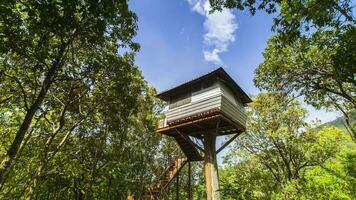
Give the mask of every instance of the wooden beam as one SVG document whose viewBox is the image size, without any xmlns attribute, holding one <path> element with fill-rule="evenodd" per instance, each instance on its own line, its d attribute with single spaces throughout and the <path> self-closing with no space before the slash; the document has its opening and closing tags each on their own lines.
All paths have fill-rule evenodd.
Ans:
<svg viewBox="0 0 356 200">
<path fill-rule="evenodd" d="M 216 135 L 212 134 L 205 134 L 204 137 L 205 160 L 205 172 L 206 186 L 207 200 L 220 200 L 219 188 L 218 175 L 218 169 L 216 157 L 216 151 L 215 147 L 216 143 Z"/>
<path fill-rule="evenodd" d="M 240 135 L 240 133 L 236 133 L 235 135 L 226 142 L 225 143 L 225 144 L 220 147 L 216 152 L 217 155 L 219 152 L 220 152 L 234 140 Z"/>
<path fill-rule="evenodd" d="M 191 181 L 191 163 L 192 162 L 188 161 L 188 200 L 192 200 L 192 196 Z"/>
<path fill-rule="evenodd" d="M 201 139 L 201 136 L 197 137 L 197 135 L 203 135 L 207 133 L 214 133 L 215 135 L 216 131 L 216 126 L 215 128 L 207 129 L 204 130 L 204 129 L 198 131 L 190 132 L 189 131 L 189 135 L 195 137 L 199 139 Z M 228 129 L 228 130 L 232 129 L 233 131 L 237 131 L 235 127 L 229 124 L 229 125 L 224 126 L 220 126 L 219 131 L 217 133 L 218 135 L 222 135 L 223 130 Z"/>
<path fill-rule="evenodd" d="M 198 139 L 202 139 L 203 137 L 203 133 L 201 132 L 195 132 L 192 134 L 190 134 L 188 135 L 194 137 Z"/>
<path fill-rule="evenodd" d="M 177 129 L 176 128 L 176 132 L 184 138 L 182 139 L 184 139 L 191 144 L 203 152 L 204 152 L 204 149 L 192 141 L 189 137 L 188 135 L 188 137 L 183 134 Z"/>
<path fill-rule="evenodd" d="M 216 124 L 215 133 L 215 135 L 219 135 L 218 134 L 220 127 L 221 119 L 219 118 Z"/>
<path fill-rule="evenodd" d="M 197 123 L 196 123 L 193 125 L 201 129 L 204 129 L 204 127 L 203 127 Z"/>
<path fill-rule="evenodd" d="M 179 171 L 176 177 L 176 200 L 179 200 Z"/>
</svg>

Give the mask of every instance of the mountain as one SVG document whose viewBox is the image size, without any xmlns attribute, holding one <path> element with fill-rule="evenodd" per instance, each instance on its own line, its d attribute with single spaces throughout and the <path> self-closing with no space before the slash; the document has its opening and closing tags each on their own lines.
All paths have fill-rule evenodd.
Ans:
<svg viewBox="0 0 356 200">
<path fill-rule="evenodd" d="M 343 117 L 339 117 L 334 120 L 333 120 L 329 122 L 324 123 L 323 125 L 332 125 L 341 129 L 346 130 L 344 123 L 345 121 L 344 122 L 344 117 L 342 116 Z M 350 122 L 351 124 L 355 124 L 356 122 L 356 111 L 354 111 L 350 113 Z"/>
</svg>

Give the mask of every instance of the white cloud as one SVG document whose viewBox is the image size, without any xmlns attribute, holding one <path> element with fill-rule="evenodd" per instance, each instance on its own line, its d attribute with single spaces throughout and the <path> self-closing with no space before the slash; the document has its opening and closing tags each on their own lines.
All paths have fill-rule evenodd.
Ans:
<svg viewBox="0 0 356 200">
<path fill-rule="evenodd" d="M 217 49 L 213 49 L 212 51 L 204 51 L 204 59 L 208 62 L 212 62 L 217 64 L 221 64 L 223 63 L 220 58 L 218 54 L 219 53 L 221 52 Z"/>
<path fill-rule="evenodd" d="M 202 15 L 205 15 L 206 13 L 204 9 L 204 3 L 207 1 L 203 0 L 187 0 L 190 5 L 192 8 L 192 10 Z"/>
<path fill-rule="evenodd" d="M 204 54 L 204 59 L 208 62 L 212 62 L 216 64 L 222 65 L 223 63 L 220 58 L 219 54 L 228 50 L 228 45 L 235 40 L 235 32 L 238 26 L 235 20 L 235 16 L 230 9 L 224 9 L 220 12 L 209 13 L 211 9 L 210 5 L 208 0 L 187 0 L 191 7 L 194 12 L 196 12 L 205 17 L 204 28 L 205 29 L 204 40 L 205 47 Z"/>
</svg>

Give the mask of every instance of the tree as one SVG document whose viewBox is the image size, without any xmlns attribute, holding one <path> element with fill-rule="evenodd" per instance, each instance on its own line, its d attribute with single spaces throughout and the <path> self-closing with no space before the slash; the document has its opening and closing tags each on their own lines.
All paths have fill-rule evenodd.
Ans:
<svg viewBox="0 0 356 200">
<path fill-rule="evenodd" d="M 219 173 L 221 182 L 221 191 L 223 198 L 228 200 L 239 199 L 246 200 L 265 199 L 269 199 L 273 192 L 277 190 L 274 177 L 261 163 L 256 157 L 250 156 L 245 160 L 241 160 L 240 162 L 231 162 L 237 156 L 238 152 L 234 151 L 230 151 L 230 153 L 224 158 L 225 166 Z"/>
<path fill-rule="evenodd" d="M 313 34 L 315 30 L 327 29 L 340 30 L 338 31 L 346 30 L 354 26 L 356 21 L 352 12 L 353 6 L 351 0 L 304 0 L 300 1 L 284 0 L 216 0 L 209 0 L 212 8 L 212 11 L 219 10 L 226 8 L 241 10 L 248 9 L 253 16 L 258 11 L 265 11 L 270 14 L 274 13 L 278 14 L 274 18 L 274 22 L 272 30 L 276 31 L 282 42 L 292 42 L 302 36 Z"/>
<path fill-rule="evenodd" d="M 160 139 L 159 135 L 153 133 L 160 108 L 155 95 L 155 90 L 147 86 L 138 68 L 134 66 L 132 53 L 118 56 L 116 50 L 110 43 L 98 52 L 90 51 L 87 62 L 92 64 L 89 69 L 84 68 L 60 74 L 59 81 L 54 83 L 38 114 L 17 154 L 16 159 L 0 194 L 0 198 L 8 198 L 71 199 L 75 198 L 124 199 L 129 192 L 136 194 L 144 189 L 155 169 L 151 161 L 157 153 L 157 147 Z M 23 115 L 17 104 L 12 102 L 1 106 L 2 115 L 0 119 L 6 123 L 1 124 L 0 135 L 4 139 L 1 143 L 1 150 L 5 149 L 11 141 L 9 133 L 14 134 Z M 11 85 L 11 81 L 8 79 L 2 82 Z M 16 90 L 16 85 L 9 89 Z"/>
<path fill-rule="evenodd" d="M 259 94 L 251 105 L 248 115 L 247 132 L 238 139 L 229 153 L 225 158 L 226 167 L 222 172 L 222 192 L 227 199 L 294 199 L 302 194 L 308 199 L 314 195 L 332 196 L 331 192 L 324 191 L 322 183 L 318 185 L 317 181 L 321 179 L 330 180 L 328 187 L 332 188 L 333 192 L 338 191 L 340 195 L 350 197 L 353 193 L 352 186 L 354 182 L 354 178 L 349 178 L 345 175 L 346 169 L 335 170 L 335 162 L 341 162 L 337 155 L 346 149 L 354 149 L 355 144 L 349 142 L 349 140 L 342 131 L 334 127 L 329 126 L 319 127 L 312 127 L 305 122 L 306 110 L 300 106 L 300 103 L 291 97 L 276 93 L 266 93 L 264 94 Z M 313 186 L 318 189 L 317 194 L 312 194 Z M 341 184 L 344 188 L 340 188 L 335 184 Z M 324 173 L 320 177 L 317 171 Z M 308 189 L 311 193 L 303 192 L 303 191 Z M 346 162 L 341 168 L 347 166 Z M 331 180 L 335 181 L 334 185 Z"/>
<path fill-rule="evenodd" d="M 263 63 L 258 67 L 255 73 L 255 85 L 261 89 L 269 91 L 274 91 L 278 90 L 288 93 L 294 92 L 298 95 L 303 95 L 307 102 L 318 108 L 334 109 L 340 111 L 345 117 L 345 124 L 355 141 L 356 139 L 355 121 L 350 115 L 356 108 L 355 90 L 356 86 L 355 78 L 356 66 L 356 51 L 354 47 L 356 44 L 356 33 L 355 24 L 356 20 L 352 13 L 353 7 L 351 0 L 328 0 L 296 1 L 284 0 L 280 1 L 268 0 L 253 1 L 229 0 L 210 0 L 213 10 L 218 10 L 224 7 L 231 8 L 236 8 L 240 10 L 249 9 L 253 15 L 258 10 L 263 10 L 272 13 L 278 12 L 274 20 L 274 24 L 272 28 L 276 33 L 269 41 L 266 49 L 263 54 L 265 59 Z"/>
<path fill-rule="evenodd" d="M 88 118 L 93 118 L 99 110 L 104 117 L 111 112 L 120 111 L 116 113 L 115 123 L 109 118 L 104 120 L 112 122 L 110 126 L 124 124 L 129 117 L 135 115 L 139 108 L 137 99 L 146 91 L 145 85 L 139 72 L 133 65 L 133 53 L 138 50 L 138 45 L 132 41 L 137 29 L 136 18 L 135 14 L 129 10 L 126 1 L 90 1 L 2 1 L 0 8 L 0 91 L 2 95 L 0 101 L 2 121 L 7 122 L 1 125 L 1 130 L 7 130 L 2 134 L 6 139 L 1 145 L 0 185 L 3 186 L 14 160 L 18 157 L 19 152 L 26 148 L 34 135 L 43 146 L 38 149 L 41 153 L 41 166 L 46 167 L 51 151 L 53 154 L 63 148 L 64 143 L 73 132 L 79 134 L 80 125 L 89 122 Z M 117 51 L 125 47 L 132 52 L 120 56 Z M 41 176 L 42 167 L 37 174 Z"/>
<path fill-rule="evenodd" d="M 354 74 L 356 70 L 355 65 L 350 63 L 356 63 L 356 60 L 350 61 L 356 57 L 348 54 L 355 54 L 356 52 L 349 52 L 344 54 L 350 56 L 341 63 L 339 56 L 344 49 L 336 39 L 333 31 L 316 31 L 311 38 L 301 38 L 294 42 L 293 44 L 281 47 L 278 44 L 278 38 L 274 38 L 270 39 L 268 46 L 263 53 L 265 60 L 255 71 L 255 84 L 260 88 L 269 91 L 283 91 L 287 93 L 295 92 L 299 95 L 303 95 L 306 102 L 317 108 L 337 109 L 343 113 L 345 117 L 347 126 L 352 134 L 353 138 L 356 139 L 356 134 L 352 119 L 350 115 L 356 107 L 355 91 L 356 85 Z M 351 33 L 347 32 L 344 37 L 356 38 L 350 35 L 354 34 L 356 29 L 352 28 Z M 349 41 L 353 44 L 356 45 L 355 41 Z"/>
<path fill-rule="evenodd" d="M 283 94 L 271 93 L 259 94 L 255 100 L 250 104 L 252 108 L 249 112 L 250 119 L 247 124 L 248 133 L 239 140 L 238 145 L 250 154 L 257 156 L 261 162 L 272 174 L 279 185 L 283 184 L 294 179 L 299 179 L 305 168 L 323 163 L 331 155 L 334 150 L 325 148 L 323 154 L 317 155 L 321 152 L 313 152 L 308 145 L 316 142 L 316 138 L 313 136 L 313 132 L 305 121 L 305 118 L 307 114 L 306 110 L 302 108 L 298 102 Z"/>
<path fill-rule="evenodd" d="M 128 107 L 114 106 L 122 101 L 121 97 L 128 98 L 122 94 L 121 89 L 123 82 L 118 80 L 112 80 L 105 82 L 99 90 L 105 90 L 105 96 L 101 92 L 95 97 L 100 103 L 95 112 L 87 117 L 78 127 L 73 130 L 63 127 L 47 148 L 48 139 L 52 137 L 50 124 L 43 120 L 43 124 L 36 128 L 23 151 L 17 159 L 0 195 L 0 198 L 11 198 L 58 199 L 96 198 L 101 199 L 125 199 L 128 192 L 138 194 L 148 183 L 154 171 L 152 161 L 157 150 L 159 135 L 153 133 L 156 115 L 152 111 L 155 105 L 154 90 L 150 88 L 141 95 L 137 96 L 135 107 L 127 111 Z M 81 106 L 92 105 L 95 101 L 85 101 Z M 132 112 L 127 119 L 122 117 L 128 111 Z M 120 90 L 113 90 L 112 86 L 120 86 Z M 51 120 L 51 114 L 45 117 Z M 70 118 L 72 113 L 65 115 Z M 67 124 L 70 124 L 70 119 L 67 119 Z"/>
</svg>

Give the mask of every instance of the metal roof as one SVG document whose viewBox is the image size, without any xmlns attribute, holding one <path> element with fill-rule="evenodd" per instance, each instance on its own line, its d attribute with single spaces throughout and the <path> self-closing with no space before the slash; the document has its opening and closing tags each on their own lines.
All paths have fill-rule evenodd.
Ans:
<svg viewBox="0 0 356 200">
<path fill-rule="evenodd" d="M 239 86 L 222 67 L 220 67 L 216 69 L 203 75 L 186 82 L 183 83 L 170 89 L 161 92 L 156 96 L 164 101 L 168 101 L 171 96 L 180 92 L 188 89 L 195 85 L 210 79 L 216 78 L 220 78 L 221 80 L 225 81 L 225 84 L 235 93 L 237 97 L 239 97 L 243 104 L 244 103 L 249 103 L 253 101 L 250 98 Z"/>
</svg>

